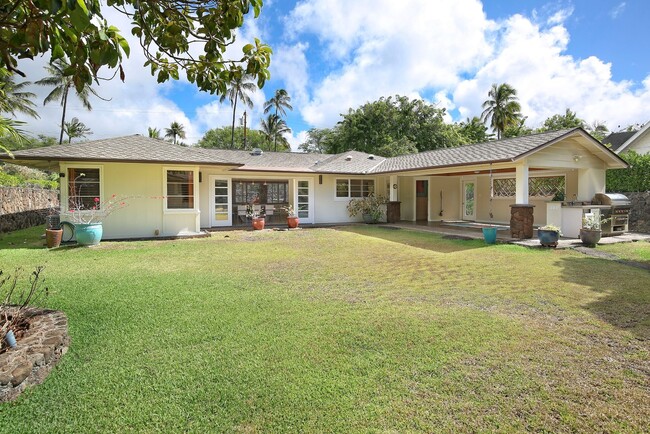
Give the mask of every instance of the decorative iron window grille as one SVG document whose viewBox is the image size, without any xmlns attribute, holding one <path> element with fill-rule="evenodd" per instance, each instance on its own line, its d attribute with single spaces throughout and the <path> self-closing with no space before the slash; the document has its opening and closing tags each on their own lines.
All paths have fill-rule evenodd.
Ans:
<svg viewBox="0 0 650 434">
<path fill-rule="evenodd" d="M 565 176 L 554 176 L 552 177 L 539 177 L 529 178 L 529 197 L 545 198 L 554 197 L 559 193 L 565 194 Z M 493 180 L 493 187 L 494 197 L 514 197 L 516 192 L 516 178 L 497 178 Z"/>
</svg>

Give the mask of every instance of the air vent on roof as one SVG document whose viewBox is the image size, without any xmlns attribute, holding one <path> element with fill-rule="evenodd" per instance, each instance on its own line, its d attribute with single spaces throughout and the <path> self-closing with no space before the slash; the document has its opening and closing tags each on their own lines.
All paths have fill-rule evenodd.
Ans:
<svg viewBox="0 0 650 434">
<path fill-rule="evenodd" d="M 368 159 L 373 160 L 375 159 L 375 156 L 371 154 L 371 155 L 368 156 Z"/>
<path fill-rule="evenodd" d="M 263 152 L 261 148 L 253 148 L 251 152 L 251 156 L 252 155 L 258 156 L 263 154 Z"/>
<path fill-rule="evenodd" d="M 353 157 L 350 155 L 349 155 L 345 157 L 346 162 L 347 161 L 351 161 Z"/>
</svg>

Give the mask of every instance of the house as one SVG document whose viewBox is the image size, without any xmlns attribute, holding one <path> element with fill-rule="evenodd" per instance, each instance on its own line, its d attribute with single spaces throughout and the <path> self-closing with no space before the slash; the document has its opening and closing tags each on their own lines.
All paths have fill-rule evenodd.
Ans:
<svg viewBox="0 0 650 434">
<path fill-rule="evenodd" d="M 630 131 L 613 133 L 603 139 L 603 143 L 611 146 L 611 148 L 615 153 L 620 154 L 624 152 L 633 151 L 639 154 L 646 154 L 650 153 L 650 120 L 637 131 Z"/>
<path fill-rule="evenodd" d="M 338 223 L 356 221 L 348 216 L 346 206 L 351 198 L 362 197 L 374 192 L 388 196 L 392 207 L 397 207 L 401 220 L 430 222 L 444 220 L 491 221 L 508 224 L 515 210 L 526 209 L 530 214 L 529 226 L 546 224 L 548 202 L 562 195 L 573 201 L 590 201 L 595 193 L 605 192 L 605 170 L 628 167 L 623 160 L 580 128 L 576 128 L 389 158 L 385 158 L 354 151 L 334 155 L 217 150 L 176 146 L 163 141 L 137 135 L 14 152 L 14 161 L 6 154 L 0 156 L 5 161 L 60 172 L 61 178 L 62 221 L 69 213 L 71 204 L 100 198 L 100 204 L 114 194 L 138 197 L 125 208 L 108 216 L 104 222 L 104 239 L 110 239 L 198 234 L 203 228 L 246 226 L 245 207 L 253 201 L 266 208 L 269 220 L 281 222 L 280 207 L 289 203 L 296 209 L 302 224 Z"/>
</svg>

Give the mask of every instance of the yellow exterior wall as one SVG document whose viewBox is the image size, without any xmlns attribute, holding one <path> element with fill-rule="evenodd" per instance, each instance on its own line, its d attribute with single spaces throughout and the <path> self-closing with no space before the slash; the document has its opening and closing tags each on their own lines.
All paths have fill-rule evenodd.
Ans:
<svg viewBox="0 0 650 434">
<path fill-rule="evenodd" d="M 67 167 L 100 167 L 100 184 L 102 201 L 106 202 L 113 194 L 117 196 L 126 196 L 127 206 L 117 210 L 103 219 L 103 239 L 133 238 L 163 236 L 173 236 L 189 233 L 195 233 L 199 231 L 198 204 L 195 203 L 196 210 L 165 212 L 163 195 L 165 187 L 163 183 L 163 166 L 172 169 L 187 169 L 188 166 L 178 166 L 154 164 L 124 163 L 62 163 L 60 167 L 61 172 L 67 173 Z M 61 204 L 66 205 L 67 201 L 67 177 L 61 185 Z M 62 209 L 61 221 L 72 221 L 64 205 Z M 195 201 L 199 198 L 195 189 Z M 198 184 L 197 178 L 194 185 Z"/>
<path fill-rule="evenodd" d="M 448 220 L 460 220 L 460 177 L 439 176 L 437 177 L 429 177 L 429 220 L 433 221 Z M 440 194 L 442 191 L 442 207 L 440 203 Z M 442 215 L 440 217 L 441 207 L 442 209 Z"/>
</svg>

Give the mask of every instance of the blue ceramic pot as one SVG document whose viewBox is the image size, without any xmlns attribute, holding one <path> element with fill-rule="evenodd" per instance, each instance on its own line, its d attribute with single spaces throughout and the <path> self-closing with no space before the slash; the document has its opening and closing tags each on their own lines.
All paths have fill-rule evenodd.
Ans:
<svg viewBox="0 0 650 434">
<path fill-rule="evenodd" d="M 557 246 L 558 241 L 560 236 L 558 231 L 550 230 L 538 229 L 537 232 L 539 241 L 542 246 Z"/>
<path fill-rule="evenodd" d="M 87 246 L 98 245 L 101 240 L 103 232 L 103 227 L 101 222 L 97 223 L 83 224 L 74 224 L 76 241 L 80 245 Z"/>
<path fill-rule="evenodd" d="M 497 235 L 497 228 L 495 227 L 486 227 L 482 229 L 483 234 L 486 244 L 494 244 L 496 243 Z"/>
</svg>

